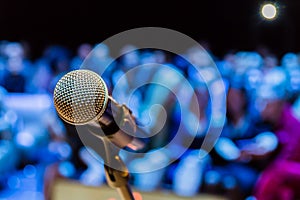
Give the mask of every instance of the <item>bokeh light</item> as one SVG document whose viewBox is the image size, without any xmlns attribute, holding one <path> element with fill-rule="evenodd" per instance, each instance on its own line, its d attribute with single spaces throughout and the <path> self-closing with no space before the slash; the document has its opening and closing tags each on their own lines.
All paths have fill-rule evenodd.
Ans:
<svg viewBox="0 0 300 200">
<path fill-rule="evenodd" d="M 273 4 L 269 3 L 265 4 L 261 7 L 261 14 L 263 17 L 264 18 L 268 20 L 272 20 L 276 18 L 278 13 L 277 7 Z"/>
</svg>

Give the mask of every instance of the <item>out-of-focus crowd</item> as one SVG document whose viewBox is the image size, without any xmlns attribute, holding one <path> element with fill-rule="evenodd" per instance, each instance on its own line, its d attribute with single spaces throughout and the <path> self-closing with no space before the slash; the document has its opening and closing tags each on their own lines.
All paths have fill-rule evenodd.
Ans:
<svg viewBox="0 0 300 200">
<path fill-rule="evenodd" d="M 47 47 L 39 59 L 29 60 L 26 49 L 21 43 L 2 41 L 0 45 L 0 177 L 1 197 L 13 196 L 17 193 L 31 195 L 32 199 L 42 199 L 51 192 L 48 186 L 54 182 L 50 180 L 56 176 L 79 180 L 83 185 L 98 186 L 105 184 L 103 164 L 93 157 L 82 144 L 73 126 L 65 123 L 57 116 L 52 102 L 53 90 L 58 80 L 69 71 L 83 68 L 87 68 L 99 73 L 106 83 L 111 95 L 115 87 L 119 88 L 118 93 L 112 95 L 119 103 L 127 103 L 136 118 L 145 123 L 150 133 L 157 133 L 148 139 L 144 152 L 151 152 L 164 148 L 159 154 L 132 159 L 124 154 L 124 160 L 130 171 L 145 171 L 131 174 L 130 184 L 141 191 L 170 190 L 181 196 L 192 196 L 202 193 L 222 194 L 230 199 L 294 199 L 299 196 L 297 188 L 300 184 L 300 54 L 288 52 L 280 58 L 269 52 L 247 51 L 232 51 L 218 59 L 209 49 L 191 48 L 183 56 L 156 49 L 146 49 L 132 50 L 135 46 L 127 45 L 122 49 L 123 55 L 115 60 L 111 57 L 109 48 L 103 44 L 92 45 L 87 43 L 79 46 L 75 54 L 64 46 L 56 45 Z M 223 120 L 225 123 L 218 138 L 213 140 L 214 146 L 205 157 L 201 157 L 204 150 L 202 145 L 207 139 L 208 130 L 215 125 L 218 129 Z M 220 91 L 219 86 L 220 80 L 225 87 L 226 99 L 219 99 L 218 105 L 212 103 L 211 98 Z M 213 111 L 219 105 L 226 105 L 226 109 L 220 119 L 213 117 Z M 193 88 L 193 95 L 189 94 L 183 83 L 186 79 Z M 50 166 L 56 165 L 56 171 L 45 170 Z M 191 103 L 193 98 L 197 100 L 197 104 Z M 158 104 L 165 108 L 152 107 Z M 93 55 L 86 59 L 91 51 Z M 126 101 L 130 93 L 130 101 Z M 134 68 L 134 73 L 128 73 Z M 154 83 L 164 83 L 164 86 Z M 110 66 L 104 71 L 105 66 Z"/>
</svg>

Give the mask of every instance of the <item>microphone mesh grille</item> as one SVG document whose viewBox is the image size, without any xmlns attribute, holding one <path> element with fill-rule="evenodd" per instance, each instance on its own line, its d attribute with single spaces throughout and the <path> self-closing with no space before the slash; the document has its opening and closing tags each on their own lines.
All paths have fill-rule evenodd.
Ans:
<svg viewBox="0 0 300 200">
<path fill-rule="evenodd" d="M 68 73 L 61 78 L 56 85 L 54 92 L 54 104 L 57 111 L 59 115 L 62 119 L 68 123 L 78 125 L 87 123 L 101 116 L 104 112 L 106 108 L 108 99 L 108 91 L 105 83 L 101 77 L 97 74 L 89 70 L 75 70 Z"/>
</svg>

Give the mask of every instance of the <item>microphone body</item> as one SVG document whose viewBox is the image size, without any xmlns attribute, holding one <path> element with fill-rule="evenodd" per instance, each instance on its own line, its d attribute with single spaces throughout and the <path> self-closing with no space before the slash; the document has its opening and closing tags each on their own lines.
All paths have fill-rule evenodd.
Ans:
<svg viewBox="0 0 300 200">
<path fill-rule="evenodd" d="M 108 91 L 105 83 L 99 75 L 89 70 L 74 70 L 63 76 L 58 82 L 54 91 L 54 104 L 58 114 L 62 120 L 70 124 L 77 125 L 84 125 L 88 132 L 98 137 L 106 137 L 115 145 L 120 148 L 128 147 L 133 150 L 137 150 L 143 148 L 144 144 L 139 140 L 133 136 L 137 129 L 136 123 L 131 111 L 127 106 L 117 103 L 112 97 L 108 95 Z"/>
</svg>

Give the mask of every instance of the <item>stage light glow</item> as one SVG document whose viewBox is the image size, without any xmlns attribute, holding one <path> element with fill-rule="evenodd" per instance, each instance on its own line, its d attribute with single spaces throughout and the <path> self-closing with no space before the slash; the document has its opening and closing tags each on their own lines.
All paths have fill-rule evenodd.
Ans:
<svg viewBox="0 0 300 200">
<path fill-rule="evenodd" d="M 264 18 L 268 20 L 272 20 L 276 18 L 277 14 L 277 9 L 275 5 L 270 3 L 263 5 L 261 9 L 261 14 Z"/>
</svg>

